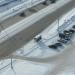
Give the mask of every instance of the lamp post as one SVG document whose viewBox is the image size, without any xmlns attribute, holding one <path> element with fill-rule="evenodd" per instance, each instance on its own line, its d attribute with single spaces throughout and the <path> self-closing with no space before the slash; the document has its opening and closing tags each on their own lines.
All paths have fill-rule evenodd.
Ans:
<svg viewBox="0 0 75 75">
<path fill-rule="evenodd" d="M 58 34 L 60 33 L 59 30 L 60 32 L 59 28 L 59 23 L 60 25 L 59 21 L 59 17 L 58 19 Z"/>
</svg>

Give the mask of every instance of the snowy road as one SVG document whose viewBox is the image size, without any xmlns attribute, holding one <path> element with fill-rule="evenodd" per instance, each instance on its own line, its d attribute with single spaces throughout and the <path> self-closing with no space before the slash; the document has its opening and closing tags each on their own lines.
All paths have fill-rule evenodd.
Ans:
<svg viewBox="0 0 75 75">
<path fill-rule="evenodd" d="M 0 54 L 1 56 L 0 57 L 5 56 L 9 55 L 10 54 L 19 48 L 20 48 L 30 40 L 36 35 L 40 32 L 45 28 L 51 24 L 53 22 L 60 16 L 72 9 L 75 5 L 75 1 L 73 1 L 64 6 L 60 8 L 55 12 L 47 16 L 36 23 L 32 25 L 32 27 L 27 28 L 29 29 L 24 30 L 18 34 L 14 37 L 13 37 L 10 39 L 9 39 L 5 42 L 1 44 L 0 43 L 0 47 L 1 53 Z M 56 17 L 56 15 L 57 15 L 57 16 Z M 32 32 L 32 33 L 31 34 L 31 32 Z M 34 34 L 34 32 L 35 32 L 35 33 Z M 27 34 L 29 35 L 26 35 Z"/>
<path fill-rule="evenodd" d="M 13 58 L 16 58 L 17 61 L 16 62 L 15 64 L 13 64 L 13 68 L 14 68 L 14 70 L 11 69 L 9 66 L 8 68 L 4 69 L 4 71 L 1 72 L 1 75 L 29 75 L 32 74 L 32 75 L 75 75 L 75 33 L 71 41 L 70 44 L 64 45 L 65 47 L 64 49 L 60 49 L 64 51 L 61 51 L 61 52 L 56 52 L 56 51 L 53 51 L 53 52 L 56 52 L 57 54 L 53 56 L 51 56 L 51 54 L 49 53 L 50 51 L 48 52 L 49 55 L 46 54 L 46 52 L 43 52 L 44 54 L 42 55 L 42 56 L 39 56 L 39 54 L 38 51 L 35 49 L 35 51 L 31 53 L 30 51 L 31 55 L 28 56 L 28 57 L 23 56 L 21 57 L 19 54 L 18 56 L 13 56 Z M 48 27 L 48 29 L 42 32 L 42 34 L 44 36 L 44 35 L 48 35 L 51 34 L 52 35 L 52 33 L 51 32 L 53 31 L 53 33 L 57 31 L 54 30 L 54 31 L 52 30 L 52 27 L 55 27 L 53 29 L 56 29 L 56 27 L 58 27 L 58 24 L 55 26 L 56 23 L 58 22 L 53 23 L 52 26 L 50 26 L 50 28 Z M 33 42 L 33 40 L 29 42 L 30 45 L 25 45 L 25 48 L 24 48 L 25 50 L 25 52 L 29 49 L 27 47 L 32 47 L 33 48 L 32 46 L 36 43 Z M 68 18 L 69 21 L 70 16 L 73 16 L 73 14 L 68 14 L 68 15 L 66 15 L 66 18 Z M 65 20 L 63 17 L 62 22 L 60 21 L 60 23 L 63 23 L 64 21 L 63 20 Z M 43 58 L 41 58 L 43 55 L 46 55 L 47 57 L 43 57 Z M 74 25 L 75 23 L 72 23 L 72 25 L 70 26 L 71 29 L 72 25 Z M 51 37 L 51 36 L 47 36 L 45 37 L 47 39 L 48 37 Z M 68 17 L 68 15 L 71 15 Z M 50 29 L 51 28 L 51 30 Z M 50 31 L 48 32 L 48 31 Z M 34 56 L 32 57 L 32 56 Z M 75 11 L 75 10 L 74 10 Z M 72 13 L 72 12 L 71 13 Z M 67 20 L 67 19 L 66 19 Z M 60 24 L 61 25 L 61 24 Z M 13 40 L 12 40 L 13 41 Z M 34 44 L 33 43 L 34 43 Z M 7 46 L 6 46 L 7 47 Z M 9 49 L 9 48 L 8 48 Z M 38 55 L 38 56 L 37 56 Z M 4 72 L 5 71 L 5 72 Z"/>
<path fill-rule="evenodd" d="M 36 58 L 35 55 L 33 59 L 33 57 L 30 56 L 30 57 L 21 56 L 23 57 L 19 56 L 13 56 L 13 58 L 19 59 L 19 61 L 18 59 L 15 65 L 13 65 L 14 69 L 14 72 L 10 67 L 6 70 L 5 71 L 2 75 L 10 75 L 8 74 L 13 75 L 21 75 L 19 74 L 24 75 L 24 74 L 27 75 L 31 75 L 29 74 L 35 75 L 39 75 L 37 74 L 42 75 L 68 75 L 66 74 L 71 75 L 75 75 L 75 33 L 72 39 L 70 44 L 66 44 L 64 50 L 63 48 L 64 52 L 63 50 L 62 52 L 57 54 L 57 55 L 51 57 L 51 54 L 47 55 L 49 57 L 42 58 L 38 56 L 40 58 Z M 47 32 L 49 28 L 48 26 L 48 29 L 41 33 L 44 34 L 42 35 L 48 34 L 51 32 Z M 33 52 L 32 56 L 34 55 L 36 54 L 37 56 L 37 52 L 35 49 L 36 52 L 35 53 Z M 75 23 L 72 23 L 72 24 L 69 28 L 73 28 L 72 27 L 73 24 L 74 26 Z M 31 44 L 31 47 L 34 42 L 32 41 L 28 44 Z M 52 29 L 54 29 L 57 27 L 55 26 L 53 27 L 56 27 Z M 43 54 L 46 55 L 46 52 Z M 66 16 L 67 18 L 67 15 Z M 25 48 L 26 50 L 26 47 Z"/>
</svg>

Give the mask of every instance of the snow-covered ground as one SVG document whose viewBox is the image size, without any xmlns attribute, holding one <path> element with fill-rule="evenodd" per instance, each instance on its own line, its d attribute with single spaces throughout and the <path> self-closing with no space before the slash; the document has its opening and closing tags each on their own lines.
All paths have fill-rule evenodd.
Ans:
<svg viewBox="0 0 75 75">
<path fill-rule="evenodd" d="M 18 49 L 20 50 L 16 52 L 12 55 L 17 55 L 19 56 L 18 60 L 17 58 L 14 64 L 13 62 L 13 69 L 10 67 L 12 66 L 6 67 L 6 69 L 0 71 L 1 74 L 0 75 L 39 75 L 37 74 L 42 75 L 75 75 L 75 34 L 74 34 L 70 43 L 65 45 L 64 44 L 64 48 L 60 48 L 59 51 L 58 51 L 51 49 L 47 48 L 49 49 L 46 49 L 47 47 L 45 49 L 33 40 L 31 40 L 28 44 L 24 46 L 20 49 Z M 45 30 L 38 35 L 41 35 L 43 39 L 42 40 L 45 44 L 46 46 L 50 44 L 52 44 L 56 42 L 58 38 L 58 21 L 57 19 L 54 23 Z M 59 23 L 61 33 L 63 29 L 64 31 L 63 27 L 61 27 L 62 25 L 66 27 L 65 28 L 66 30 L 71 29 L 74 24 L 75 26 L 75 15 L 74 11 L 75 13 L 75 8 L 70 11 L 72 12 L 66 13 L 68 14 L 62 16 L 62 18 L 60 18 Z M 24 57 L 23 59 L 22 61 L 22 57 Z M 66 25 L 67 23 L 67 27 Z M 30 61 L 27 61 L 28 60 Z M 7 61 L 6 62 L 7 64 Z"/>
<path fill-rule="evenodd" d="M 26 55 L 30 57 L 30 56 L 35 57 L 35 56 L 38 57 L 42 56 L 43 58 L 43 54 L 45 57 L 47 55 L 47 57 L 49 53 L 49 56 L 57 55 L 58 52 L 48 48 L 46 49 L 45 47 L 41 47 L 39 43 L 38 45 L 38 43 L 33 40 L 35 39 L 31 40 L 28 44 L 24 46 L 18 51 L 17 50 L 16 56 L 17 54 L 23 56 L 21 55 L 25 56 L 23 55 L 27 56 Z M 44 41 L 45 45 L 48 45 L 46 46 L 56 43 L 59 38 L 58 33 L 58 20 L 55 21 L 55 22 L 42 32 L 38 35 L 41 35 L 43 39 L 42 40 L 43 43 Z M 65 30 L 71 29 L 72 27 L 75 23 L 74 20 L 75 22 L 75 12 L 74 14 L 75 8 L 73 9 L 68 13 L 66 15 L 62 15 L 64 16 L 59 20 L 59 27 L 61 32 Z M 63 51 L 65 49 L 61 48 L 59 49 L 60 51 L 59 52 Z M 48 54 L 45 53 L 47 52 Z M 67 47 L 66 45 L 65 47 Z M 46 51 L 48 50 L 48 52 Z M 50 50 L 50 54 L 49 52 Z"/>
<path fill-rule="evenodd" d="M 13 68 L 15 69 L 13 71 L 10 66 L 6 71 L 7 72 L 5 72 L 1 75 L 31 75 L 29 74 L 35 75 L 39 75 L 37 74 L 41 75 L 45 75 L 48 70 L 48 65 L 46 64 L 42 64 L 34 63 L 26 61 L 17 60 L 17 61 Z M 50 66 L 53 67 L 52 63 Z"/>
<path fill-rule="evenodd" d="M 27 61 L 23 59 L 24 60 L 20 59 L 15 59 L 15 63 L 11 64 L 13 65 L 13 68 L 11 68 L 11 65 L 8 65 L 9 66 L 1 70 L 0 71 L 0 75 L 31 75 L 29 74 L 34 75 L 51 75 L 49 74 L 54 75 L 75 75 L 75 52 L 74 48 L 75 44 L 75 38 L 74 40 L 75 34 L 72 39 L 72 43 L 67 45 L 64 45 L 66 46 L 62 49 L 59 50 L 63 50 L 61 52 L 61 54 L 59 54 L 60 52 L 60 51 L 58 52 L 51 49 L 50 50 L 46 50 L 43 48 L 42 47 L 40 51 L 39 46 L 41 46 L 37 44 L 34 40 L 30 41 L 27 45 L 23 46 L 20 50 L 14 53 L 13 55 L 24 56 L 26 59 L 26 56 L 30 57 L 34 57 L 34 59 L 33 60 L 29 59 L 31 60 L 27 59 L 30 61 Z M 42 41 L 47 45 L 47 44 L 51 44 L 55 42 L 55 41 L 51 42 L 52 41 L 52 40 L 48 39 L 53 37 L 51 36 L 55 36 L 53 35 L 55 34 L 52 34 L 56 32 L 57 34 L 58 25 L 57 21 L 54 23 L 41 33 L 39 34 L 42 35 L 43 39 Z M 75 9 L 74 9 L 70 12 L 66 14 L 68 15 L 64 15 L 62 19 L 60 19 L 60 26 L 64 24 L 65 26 L 66 24 L 69 26 L 67 26 L 66 30 L 67 29 L 73 28 L 72 27 L 75 23 L 74 21 L 73 23 L 74 20 L 75 21 L 73 18 L 73 21 L 69 22 L 75 15 Z M 9 59 L 8 60 L 4 60 L 3 63 L 7 65 L 9 63 L 12 61 Z M 55 53 L 56 55 L 55 57 L 50 57 L 51 55 L 53 56 Z M 59 38 L 58 37 L 56 38 L 54 37 L 53 39 L 53 40 L 55 39 Z M 37 57 L 41 58 L 40 61 L 38 58 L 37 60 Z M 49 40 L 49 43 L 46 44 L 45 42 L 48 42 Z M 65 24 L 64 21 L 65 19 L 66 21 L 66 22 Z M 3 65 L 0 66 L 1 67 L 3 67 Z M 67 23 L 68 22 L 70 24 L 68 24 Z M 72 13 L 73 13 L 74 13 L 73 15 Z M 69 14 L 69 18 L 68 16 Z M 57 55 L 58 53 L 59 55 Z M 44 57 L 42 56 L 46 56 Z M 40 57 L 42 57 L 44 58 L 42 58 Z"/>
</svg>

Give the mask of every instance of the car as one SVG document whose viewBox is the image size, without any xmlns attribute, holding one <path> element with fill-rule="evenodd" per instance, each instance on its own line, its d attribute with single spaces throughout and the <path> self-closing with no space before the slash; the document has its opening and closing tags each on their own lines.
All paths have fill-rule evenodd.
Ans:
<svg viewBox="0 0 75 75">
<path fill-rule="evenodd" d="M 57 1 L 55 0 L 44 0 L 46 1 L 42 4 L 47 5 L 49 5 L 51 3 L 55 3 Z"/>
<path fill-rule="evenodd" d="M 38 42 L 42 39 L 41 35 L 37 35 L 39 36 L 34 37 L 34 39 L 37 43 Z"/>
<path fill-rule="evenodd" d="M 55 3 L 57 1 L 55 0 L 49 0 L 52 2 L 50 3 Z"/>
</svg>

